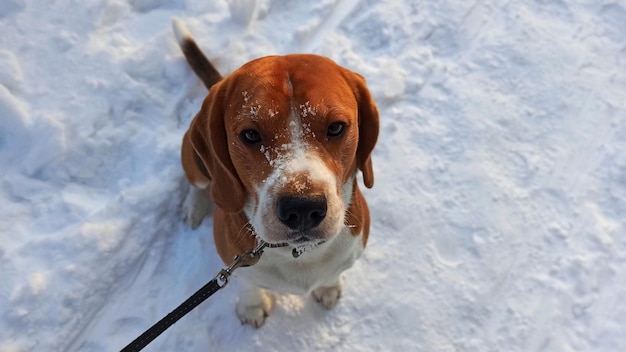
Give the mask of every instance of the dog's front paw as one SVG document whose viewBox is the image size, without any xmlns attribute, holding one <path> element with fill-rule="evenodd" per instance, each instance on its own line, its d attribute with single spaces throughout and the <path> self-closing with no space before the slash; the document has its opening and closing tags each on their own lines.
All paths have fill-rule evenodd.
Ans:
<svg viewBox="0 0 626 352">
<path fill-rule="evenodd" d="M 250 307 L 245 307 L 237 308 L 237 313 L 238 317 L 243 324 L 247 324 L 257 328 L 261 327 L 264 323 L 269 313 L 263 307 L 257 306 L 252 306 Z"/>
<path fill-rule="evenodd" d="M 261 327 L 267 318 L 272 307 L 272 300 L 268 293 L 265 290 L 256 288 L 252 288 L 247 290 L 241 297 L 236 307 L 236 313 L 242 324 L 247 324 L 257 328 Z"/>
<path fill-rule="evenodd" d="M 189 190 L 182 205 L 183 219 L 192 229 L 196 229 L 201 224 L 203 219 L 209 212 L 212 206 L 212 202 L 208 193 L 208 190 L 204 189 L 200 189 L 193 186 L 190 186 Z"/>
<path fill-rule="evenodd" d="M 318 288 L 313 291 L 313 295 L 318 302 L 327 309 L 332 309 L 336 304 L 341 296 L 341 287 L 339 284 L 334 286 L 326 287 L 322 287 Z"/>
</svg>

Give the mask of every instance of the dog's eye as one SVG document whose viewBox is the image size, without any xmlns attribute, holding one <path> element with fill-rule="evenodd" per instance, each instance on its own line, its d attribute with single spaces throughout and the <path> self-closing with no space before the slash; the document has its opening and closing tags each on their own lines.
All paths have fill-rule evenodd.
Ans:
<svg viewBox="0 0 626 352">
<path fill-rule="evenodd" d="M 249 145 L 255 145 L 260 143 L 262 139 L 260 134 L 257 130 L 250 129 L 242 132 L 241 132 L 239 136 L 241 140 L 245 143 Z"/>
<path fill-rule="evenodd" d="M 335 123 L 331 123 L 328 127 L 327 133 L 327 137 L 339 137 L 343 135 L 346 127 L 345 123 L 341 122 L 333 122 Z"/>
</svg>

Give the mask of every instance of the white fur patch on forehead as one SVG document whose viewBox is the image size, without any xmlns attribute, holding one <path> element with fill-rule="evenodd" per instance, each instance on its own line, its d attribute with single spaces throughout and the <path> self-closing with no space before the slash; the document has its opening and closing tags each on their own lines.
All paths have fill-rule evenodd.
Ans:
<svg viewBox="0 0 626 352">
<path fill-rule="evenodd" d="M 306 152 L 307 147 L 306 138 L 308 136 L 315 138 L 315 134 L 311 129 L 311 125 L 308 119 L 318 115 L 318 106 L 312 106 L 308 100 L 306 102 L 297 106 L 294 101 L 292 101 L 291 108 L 290 121 L 289 125 L 292 144 L 297 148 L 295 152 Z"/>
<path fill-rule="evenodd" d="M 294 146 L 294 152 L 299 153 L 304 153 L 305 146 L 304 135 L 301 120 L 293 100 L 292 99 L 291 108 L 290 120 L 289 124 L 290 134 L 291 141 Z"/>
</svg>

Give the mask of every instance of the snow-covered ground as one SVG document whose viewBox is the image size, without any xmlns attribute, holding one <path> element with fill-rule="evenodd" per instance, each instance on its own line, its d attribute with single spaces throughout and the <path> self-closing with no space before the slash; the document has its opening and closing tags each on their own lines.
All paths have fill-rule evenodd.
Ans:
<svg viewBox="0 0 626 352">
<path fill-rule="evenodd" d="M 626 351 L 626 25 L 626 2 L 618 0 L 491 1 L 333 0 L 312 1 L 254 0 L 207 1 L 123 0 L 1 0 L 0 15 L 0 351 L 112 351 L 120 349 L 212 278 L 222 264 L 214 251 L 210 218 L 195 232 L 181 223 L 180 206 L 186 187 L 179 161 L 180 139 L 206 93 L 181 56 L 171 30 L 171 17 L 183 19 L 207 54 L 224 74 L 259 56 L 307 51 L 324 55 L 365 76 L 381 112 L 381 135 L 374 156 L 376 184 L 366 192 L 373 218 L 371 238 L 363 257 L 346 273 L 344 297 L 333 311 L 324 311 L 309 297 L 279 295 L 277 308 L 259 331 L 240 324 L 233 312 L 239 285 L 232 283 L 172 327 L 146 349 L 156 351 Z"/>
</svg>

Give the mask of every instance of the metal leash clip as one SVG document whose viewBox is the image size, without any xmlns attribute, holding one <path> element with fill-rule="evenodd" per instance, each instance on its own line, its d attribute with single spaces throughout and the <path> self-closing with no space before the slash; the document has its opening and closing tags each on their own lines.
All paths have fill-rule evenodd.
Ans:
<svg viewBox="0 0 626 352">
<path fill-rule="evenodd" d="M 215 277 L 215 279 L 220 288 L 222 288 L 227 285 L 229 279 L 232 274 L 237 268 L 250 266 L 254 265 L 259 261 L 264 249 L 268 246 L 268 243 L 264 241 L 259 239 L 257 247 L 244 253 L 240 255 L 235 256 L 233 262 L 226 268 L 221 270 Z"/>
</svg>

